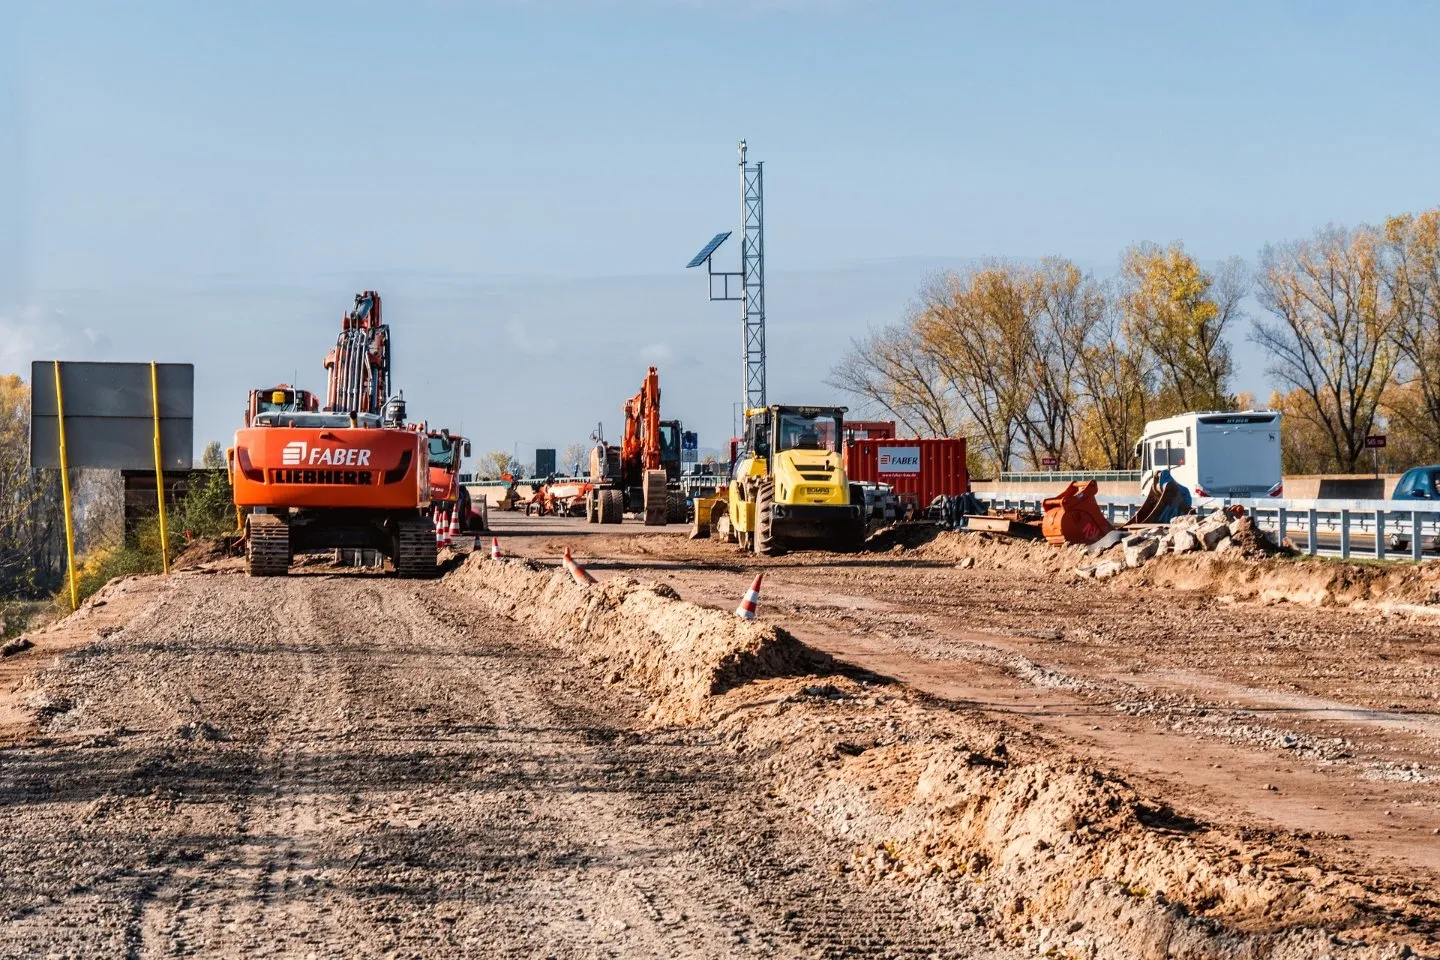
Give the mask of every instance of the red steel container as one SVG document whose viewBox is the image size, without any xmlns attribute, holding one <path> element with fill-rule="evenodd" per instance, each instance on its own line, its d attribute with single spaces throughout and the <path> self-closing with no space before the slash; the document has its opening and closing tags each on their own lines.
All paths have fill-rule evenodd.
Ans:
<svg viewBox="0 0 1440 960">
<path fill-rule="evenodd" d="M 844 424 L 844 432 L 847 440 L 858 439 L 889 439 L 896 437 L 896 421 L 864 421 L 845 419 Z"/>
<path fill-rule="evenodd" d="M 969 486 L 966 459 L 966 440 L 961 438 L 911 439 L 856 439 L 846 445 L 845 466 L 848 479 L 853 482 L 873 482 L 889 484 L 901 495 L 911 494 L 920 508 L 927 507 L 938 495 L 957 496 L 967 493 Z"/>
</svg>

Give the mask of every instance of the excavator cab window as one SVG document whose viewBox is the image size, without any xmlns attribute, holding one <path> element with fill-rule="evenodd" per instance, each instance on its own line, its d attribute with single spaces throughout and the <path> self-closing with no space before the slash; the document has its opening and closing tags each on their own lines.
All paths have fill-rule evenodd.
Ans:
<svg viewBox="0 0 1440 960">
<path fill-rule="evenodd" d="M 661 422 L 660 427 L 660 436 L 661 458 L 662 463 L 680 462 L 680 431 L 678 425 L 672 422 Z"/>
</svg>

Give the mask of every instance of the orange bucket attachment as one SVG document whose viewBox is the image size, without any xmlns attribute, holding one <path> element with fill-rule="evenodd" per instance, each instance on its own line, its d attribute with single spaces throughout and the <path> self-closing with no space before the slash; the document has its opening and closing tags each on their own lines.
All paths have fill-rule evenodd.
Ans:
<svg viewBox="0 0 1440 960">
<path fill-rule="evenodd" d="M 1054 545 L 1094 543 L 1112 529 L 1095 499 L 1098 489 L 1097 482 L 1091 481 L 1073 481 L 1058 496 L 1045 499 L 1042 531 L 1047 541 Z"/>
</svg>

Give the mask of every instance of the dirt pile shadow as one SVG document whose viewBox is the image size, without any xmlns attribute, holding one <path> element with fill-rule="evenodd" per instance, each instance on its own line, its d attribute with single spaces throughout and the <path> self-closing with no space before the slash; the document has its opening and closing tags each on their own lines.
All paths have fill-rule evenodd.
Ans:
<svg viewBox="0 0 1440 960">
<path fill-rule="evenodd" d="M 671 589 L 622 578 L 584 589 L 566 574 L 519 561 L 492 562 L 476 557 L 446 578 L 480 603 L 573 650 L 605 680 L 637 687 L 649 695 L 654 722 L 704 727 L 773 778 L 766 796 L 848 846 L 852 855 L 839 868 L 946 905 L 959 924 L 991 924 L 1004 939 L 1044 955 L 1083 958 L 1391 958 L 1440 944 L 1440 905 L 1433 886 L 1318 858 L 1299 837 L 1260 830 L 1238 833 L 1186 818 L 1055 745 L 894 685 L 865 679 L 778 629 L 684 602 Z"/>
</svg>

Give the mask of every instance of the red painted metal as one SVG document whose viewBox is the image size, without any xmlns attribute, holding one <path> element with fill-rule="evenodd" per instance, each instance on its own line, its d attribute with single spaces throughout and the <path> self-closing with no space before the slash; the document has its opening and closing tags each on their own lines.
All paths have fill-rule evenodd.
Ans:
<svg viewBox="0 0 1440 960">
<path fill-rule="evenodd" d="M 896 421 L 862 421 L 845 419 L 844 430 L 847 441 L 854 439 L 887 439 L 896 437 Z"/>
<path fill-rule="evenodd" d="M 848 479 L 853 482 L 878 482 L 892 485 L 898 493 L 912 495 L 920 508 L 927 506 L 937 495 L 958 496 L 970 490 L 966 463 L 966 440 L 961 438 L 915 439 L 905 438 L 853 440 L 846 445 L 845 464 Z M 882 448 L 890 462 L 882 466 Z M 912 465 L 907 458 L 913 452 L 917 459 Z"/>
</svg>

